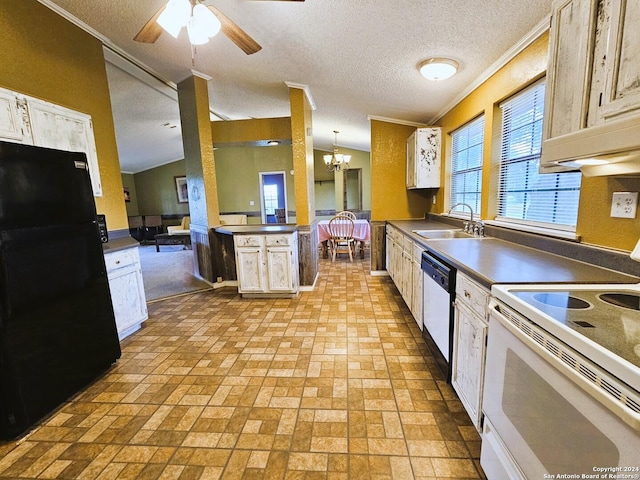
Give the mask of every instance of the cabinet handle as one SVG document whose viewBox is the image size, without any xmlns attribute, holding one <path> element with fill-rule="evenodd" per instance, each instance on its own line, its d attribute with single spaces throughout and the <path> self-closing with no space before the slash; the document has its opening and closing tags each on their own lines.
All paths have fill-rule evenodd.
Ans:
<svg viewBox="0 0 640 480">
<path fill-rule="evenodd" d="M 471 294 L 466 290 L 465 289 L 464 294 L 466 298 L 470 298 L 471 296 Z"/>
<path fill-rule="evenodd" d="M 120 260 L 117 260 L 115 263 L 116 265 L 120 264 Z"/>
</svg>

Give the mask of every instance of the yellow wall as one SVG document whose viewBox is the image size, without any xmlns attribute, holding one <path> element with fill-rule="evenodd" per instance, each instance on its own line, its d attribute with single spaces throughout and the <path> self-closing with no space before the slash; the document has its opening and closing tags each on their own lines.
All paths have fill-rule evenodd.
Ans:
<svg viewBox="0 0 640 480">
<path fill-rule="evenodd" d="M 291 120 L 288 116 L 278 118 L 254 119 L 227 121 L 221 122 L 219 121 L 211 122 L 212 134 L 214 144 L 225 143 L 250 142 L 259 140 L 282 139 L 291 139 Z"/>
<path fill-rule="evenodd" d="M 442 185 L 446 188 L 441 188 L 437 197 L 437 203 L 434 207 L 434 212 L 443 212 L 449 208 L 448 201 L 449 163 L 451 148 L 451 132 L 480 115 L 485 113 L 484 156 L 481 213 L 482 219 L 492 219 L 495 215 L 495 205 L 497 182 L 497 172 L 495 168 L 499 153 L 500 125 L 499 126 L 498 103 L 544 75 L 546 71 L 548 51 L 548 35 L 544 34 L 504 67 L 476 89 L 441 119 L 438 123 L 443 129 L 443 155 L 445 167 L 442 173 Z"/>
<path fill-rule="evenodd" d="M 97 211 L 106 215 L 109 230 L 124 229 L 128 227 L 108 86 L 101 43 L 35 0 L 3 1 L 0 14 L 0 86 L 15 91 L 91 115 L 93 124 L 103 193 L 103 197 L 96 197 Z"/>
<path fill-rule="evenodd" d="M 443 152 L 444 164 L 448 167 L 450 158 L 451 132 L 481 114 L 485 113 L 485 138 L 481 214 L 483 219 L 493 219 L 495 215 L 495 206 L 497 187 L 497 162 L 499 158 L 500 123 L 498 103 L 545 75 L 548 51 L 548 35 L 544 34 L 504 67 L 475 90 L 442 118 L 438 123 L 443 129 Z M 613 191 L 640 191 L 640 178 L 583 178 L 581 190 L 578 219 L 576 233 L 581 236 L 583 243 L 625 250 L 631 250 L 640 237 L 640 215 L 635 219 L 622 219 L 610 218 L 611 199 Z M 443 187 L 439 190 L 433 212 L 444 212 L 448 207 L 447 200 L 448 192 L 448 172 L 443 169 Z"/>
<path fill-rule="evenodd" d="M 435 190 L 406 190 L 406 139 L 417 128 L 411 126 L 377 120 L 371 120 L 371 220 L 376 221 L 391 219 L 421 219 L 429 211 L 430 199 Z"/>
<path fill-rule="evenodd" d="M 290 88 L 291 127 L 293 156 L 296 215 L 296 224 L 301 225 L 310 225 L 315 219 L 314 157 L 312 131 L 312 109 L 304 91 L 299 88 Z"/>
</svg>

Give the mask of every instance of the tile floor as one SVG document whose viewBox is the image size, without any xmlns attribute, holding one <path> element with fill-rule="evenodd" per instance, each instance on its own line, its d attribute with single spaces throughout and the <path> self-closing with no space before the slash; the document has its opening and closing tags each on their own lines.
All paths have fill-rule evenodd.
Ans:
<svg viewBox="0 0 640 480">
<path fill-rule="evenodd" d="M 5 479 L 272 479 L 484 479 L 479 464 L 480 439 L 450 385 L 440 380 L 415 323 L 389 277 L 370 277 L 368 256 L 363 260 L 322 260 L 316 289 L 291 300 L 242 300 L 232 287 L 164 300 L 150 305 L 150 317 L 143 329 L 122 342 L 123 355 L 115 367 L 55 413 L 23 440 L 0 444 L 0 478 Z"/>
</svg>

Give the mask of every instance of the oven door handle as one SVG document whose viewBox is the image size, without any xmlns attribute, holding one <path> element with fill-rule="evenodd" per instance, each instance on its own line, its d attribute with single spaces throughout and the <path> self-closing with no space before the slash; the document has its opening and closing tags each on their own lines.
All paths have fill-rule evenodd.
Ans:
<svg viewBox="0 0 640 480">
<path fill-rule="evenodd" d="M 632 394 L 631 389 L 602 370 L 570 348 L 565 346 L 553 336 L 519 314 L 492 298 L 489 305 L 490 318 L 489 333 L 491 329 L 491 321 L 496 320 L 517 338 L 551 365 L 590 395 L 637 432 L 640 432 L 640 402 L 636 396 Z M 619 392 L 617 397 L 610 391 Z M 635 409 L 629 406 L 634 405 Z"/>
</svg>

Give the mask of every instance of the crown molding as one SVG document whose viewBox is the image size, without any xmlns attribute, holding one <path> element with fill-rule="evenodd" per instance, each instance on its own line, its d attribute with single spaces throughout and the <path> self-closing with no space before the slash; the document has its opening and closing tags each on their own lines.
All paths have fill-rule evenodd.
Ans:
<svg viewBox="0 0 640 480">
<path fill-rule="evenodd" d="M 293 82 L 287 81 L 283 82 L 288 86 L 286 87 L 293 88 L 302 89 L 304 92 L 310 105 L 312 110 L 316 110 L 316 105 L 309 88 L 308 85 Z"/>
</svg>

